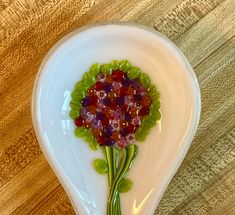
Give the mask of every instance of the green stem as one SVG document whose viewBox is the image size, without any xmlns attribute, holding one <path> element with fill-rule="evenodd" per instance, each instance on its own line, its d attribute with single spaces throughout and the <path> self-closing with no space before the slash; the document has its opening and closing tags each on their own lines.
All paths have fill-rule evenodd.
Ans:
<svg viewBox="0 0 235 215">
<path fill-rule="evenodd" d="M 109 186 L 111 190 L 111 184 L 112 186 L 113 179 L 115 176 L 116 171 L 117 169 L 119 157 L 119 150 L 115 147 L 102 147 L 103 151 L 104 154 L 108 165 L 108 176 Z M 121 213 L 120 202 L 120 198 L 118 194 L 118 196 L 115 206 L 114 204 L 115 210 L 114 215 L 120 215 Z"/>
<path fill-rule="evenodd" d="M 118 154 L 118 151 L 116 147 L 114 147 L 112 148 L 113 156 L 113 178 L 115 177 L 117 166 L 118 156 L 117 152 Z M 119 206 L 120 208 L 120 204 L 115 204 L 114 208 L 115 214 L 118 214 L 119 209 L 120 210 Z"/>
<path fill-rule="evenodd" d="M 114 147 L 112 148 L 113 154 L 113 177 L 115 177 L 117 166 L 117 159 L 118 159 L 117 155 L 118 151 L 116 147 Z"/>
<path fill-rule="evenodd" d="M 117 193 L 116 200 L 116 205 L 115 203 L 116 209 L 116 215 L 121 215 L 121 208 L 120 199 L 120 195 L 121 194 Z"/>
<path fill-rule="evenodd" d="M 112 148 L 110 147 L 105 146 L 104 148 L 103 146 L 103 150 L 105 154 L 108 166 L 108 175 L 109 187 L 111 187 L 113 180 L 113 155 Z"/>
<path fill-rule="evenodd" d="M 119 150 L 120 154 L 120 163 L 118 168 L 114 179 L 111 186 L 109 198 L 108 197 L 107 215 L 115 215 L 117 214 L 117 210 L 115 213 L 115 206 L 119 199 L 119 194 L 117 189 L 119 183 L 122 179 L 127 173 L 129 169 L 136 154 L 137 150 L 137 146 L 133 144 L 124 149 Z"/>
<path fill-rule="evenodd" d="M 115 178 L 117 170 L 117 168 L 119 165 L 119 150 L 115 147 L 113 147 L 113 178 Z M 120 197 L 119 193 L 117 193 L 116 200 L 116 202 L 114 206 L 114 211 L 115 215 L 121 215 L 121 208 L 120 201 Z"/>
<path fill-rule="evenodd" d="M 114 215 L 114 208 L 116 201 L 115 196 L 116 198 L 117 192 L 114 193 L 114 191 L 117 191 L 113 189 L 115 184 L 116 183 L 112 183 L 112 185 L 110 189 L 110 192 L 108 200 L 107 211 L 107 215 Z M 120 153 L 119 152 L 120 157 L 120 161 L 118 169 L 116 174 L 115 179 L 119 177 L 125 164 L 126 158 L 126 150 L 124 149 L 119 151 Z"/>
</svg>

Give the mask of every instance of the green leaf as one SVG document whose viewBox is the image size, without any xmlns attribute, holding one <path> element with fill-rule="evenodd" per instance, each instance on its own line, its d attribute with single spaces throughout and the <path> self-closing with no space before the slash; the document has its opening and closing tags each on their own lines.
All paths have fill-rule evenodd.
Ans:
<svg viewBox="0 0 235 215">
<path fill-rule="evenodd" d="M 74 134 L 75 132 L 75 136 L 82 138 L 83 138 L 86 132 L 86 129 L 83 127 L 78 127 L 77 129 L 76 127 Z"/>
<path fill-rule="evenodd" d="M 101 71 L 106 74 L 111 74 L 112 70 L 112 66 L 109 64 L 104 64 L 103 66 L 102 64 L 102 68 Z"/>
<path fill-rule="evenodd" d="M 111 66 L 112 70 L 117 70 L 119 67 L 119 62 L 117 60 L 113 60 L 111 63 Z"/>
<path fill-rule="evenodd" d="M 156 112 L 156 119 L 157 121 L 161 119 L 161 114 L 159 110 Z"/>
<path fill-rule="evenodd" d="M 119 69 L 124 70 L 125 67 L 128 62 L 127 60 L 124 60 L 120 61 L 119 65 Z"/>
<path fill-rule="evenodd" d="M 108 168 L 107 163 L 105 160 L 101 159 L 95 159 L 93 162 L 93 166 L 97 173 L 102 174 L 106 174 L 108 172 Z"/>
<path fill-rule="evenodd" d="M 160 93 L 156 92 L 156 93 L 151 95 L 152 100 L 154 101 L 159 100 L 160 96 Z"/>
<path fill-rule="evenodd" d="M 143 86 L 148 87 L 150 83 L 150 78 L 147 74 L 143 73 L 141 73 L 139 78 L 142 85 L 145 85 Z"/>
<path fill-rule="evenodd" d="M 127 61 L 124 68 L 123 67 L 123 71 L 128 72 L 132 67 L 132 65 Z"/>
<path fill-rule="evenodd" d="M 94 138 L 90 139 L 90 141 L 88 143 L 89 147 L 94 151 L 96 151 L 97 150 L 99 145 L 96 139 Z"/>
<path fill-rule="evenodd" d="M 158 100 L 154 100 L 153 102 L 152 100 L 151 109 L 158 110 L 159 110 L 161 106 L 161 102 Z"/>
<path fill-rule="evenodd" d="M 75 137 L 76 136 L 83 139 L 87 144 L 88 142 L 89 147 L 93 150 L 94 150 L 94 151 L 98 149 L 98 143 L 97 141 L 93 136 L 90 130 L 87 129 L 83 127 L 80 127 L 76 128 L 74 132 L 75 133 Z"/>
<path fill-rule="evenodd" d="M 82 88 L 83 90 L 85 86 L 83 82 L 81 81 L 80 81 L 76 83 L 75 86 L 75 90 L 77 90 L 81 91 Z"/>
<path fill-rule="evenodd" d="M 160 95 L 159 91 L 157 89 L 153 84 L 150 84 L 149 91 L 150 94 L 153 99 L 159 99 Z"/>
<path fill-rule="evenodd" d="M 157 93 L 157 87 L 156 89 L 155 85 L 151 84 L 149 86 L 149 92 L 151 95 L 155 93 L 156 91 Z"/>
<path fill-rule="evenodd" d="M 90 78 L 91 85 L 88 87 L 90 87 L 94 84 L 95 84 L 97 80 L 96 77 L 97 74 L 94 75 L 91 71 L 88 73 L 89 80 Z"/>
<path fill-rule="evenodd" d="M 149 117 L 145 119 L 146 124 L 148 124 L 148 127 L 152 127 L 156 125 L 156 119 L 152 117 Z"/>
<path fill-rule="evenodd" d="M 70 100 L 70 105 L 71 109 L 76 110 L 78 110 L 78 112 L 81 108 L 81 103 L 80 102 L 76 103 L 75 103 L 71 101 Z"/>
<path fill-rule="evenodd" d="M 135 132 L 135 138 L 136 140 L 141 142 L 145 140 L 146 137 L 144 136 L 143 135 L 140 131 L 137 130 L 136 134 Z"/>
<path fill-rule="evenodd" d="M 161 118 L 161 114 L 159 110 L 151 110 L 150 112 L 150 116 L 156 120 L 156 121 L 160 119 Z"/>
<path fill-rule="evenodd" d="M 81 100 L 73 99 L 71 99 L 70 104 L 80 106 L 81 104 Z M 71 105 L 71 107 L 72 107 L 72 106 Z"/>
<path fill-rule="evenodd" d="M 90 130 L 86 129 L 85 130 L 83 134 L 83 137 L 82 137 L 85 141 L 86 142 L 87 142 L 90 148 L 95 151 L 96 150 L 98 149 L 98 143 L 94 136 L 92 134 Z"/>
<path fill-rule="evenodd" d="M 121 194 L 122 193 L 128 192 L 133 186 L 133 183 L 130 179 L 124 178 L 119 182 L 118 189 L 118 190 Z"/>
<path fill-rule="evenodd" d="M 140 69 L 137 67 L 132 67 L 129 71 L 128 69 L 127 75 L 128 73 L 129 78 L 134 79 L 139 77 L 140 73 Z"/>
<path fill-rule="evenodd" d="M 150 117 L 150 116 L 146 117 L 145 117 L 142 122 L 140 127 L 138 128 L 136 132 L 135 137 L 137 141 L 144 141 L 148 135 L 150 131 L 151 127 L 153 127 L 155 125 L 154 122 L 153 120 L 152 122 L 152 118 L 150 122 L 149 120 L 148 122 L 148 118 L 150 120 Z"/>
<path fill-rule="evenodd" d="M 99 72 L 100 74 L 101 68 L 101 66 L 100 65 L 96 63 L 97 64 L 93 64 L 90 69 L 90 73 L 94 75 L 95 77 Z"/>
<path fill-rule="evenodd" d="M 71 94 L 72 101 L 73 100 L 79 100 L 79 101 L 84 97 L 82 91 L 76 90 L 74 90 Z"/>
<path fill-rule="evenodd" d="M 92 78 L 94 77 L 88 72 L 86 72 L 85 74 L 84 72 L 82 83 L 83 81 L 84 86 L 89 85 L 90 88 L 90 84 L 91 86 L 94 82 L 96 80 Z"/>
<path fill-rule="evenodd" d="M 148 125 L 148 127 L 145 127 L 143 130 L 142 128 L 139 134 L 140 135 L 144 138 L 144 141 L 146 139 L 150 131 L 151 126 Z"/>
<path fill-rule="evenodd" d="M 70 110 L 70 111 L 69 115 L 71 119 L 75 119 L 79 117 L 80 113 L 80 111 L 75 109 L 74 109 Z"/>
</svg>

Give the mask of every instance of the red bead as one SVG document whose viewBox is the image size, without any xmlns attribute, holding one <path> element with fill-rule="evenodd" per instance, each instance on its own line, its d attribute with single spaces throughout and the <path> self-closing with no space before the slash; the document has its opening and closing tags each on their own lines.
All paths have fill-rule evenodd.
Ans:
<svg viewBox="0 0 235 215">
<path fill-rule="evenodd" d="M 88 89 L 88 95 L 93 95 L 95 92 L 94 86 L 92 86 L 92 87 Z"/>
<path fill-rule="evenodd" d="M 97 140 L 100 146 L 101 145 L 103 146 L 106 145 L 106 138 L 102 136 L 101 135 L 98 139 L 97 137 Z"/>
<path fill-rule="evenodd" d="M 109 124 L 109 119 L 106 117 L 101 121 L 103 126 L 108 126 Z"/>
<path fill-rule="evenodd" d="M 112 76 L 110 74 L 108 77 L 107 75 L 106 82 L 112 84 L 114 80 Z"/>
<path fill-rule="evenodd" d="M 95 90 L 97 90 L 98 91 L 103 89 L 104 85 L 104 83 L 100 82 L 96 82 L 96 84 L 94 86 Z"/>
<path fill-rule="evenodd" d="M 112 75 L 115 80 L 118 81 L 122 81 L 124 79 L 125 75 L 126 74 L 122 71 L 120 70 L 116 70 L 114 71 L 113 71 Z"/>
<path fill-rule="evenodd" d="M 128 122 L 124 121 L 126 120 L 121 120 L 120 122 L 120 126 L 122 129 L 127 127 L 128 126 Z"/>
<path fill-rule="evenodd" d="M 151 103 L 151 98 L 149 96 L 145 95 L 144 95 L 141 100 L 141 105 L 147 107 L 149 107 Z"/>
<path fill-rule="evenodd" d="M 119 132 L 117 131 L 116 131 L 112 133 L 111 138 L 116 141 L 118 141 L 120 138 L 121 137 Z"/>
<path fill-rule="evenodd" d="M 101 137 L 102 133 L 102 130 L 100 129 L 92 129 L 92 134 L 93 132 L 94 137 L 98 138 L 97 139 Z"/>
<path fill-rule="evenodd" d="M 146 107 L 142 108 L 139 112 L 140 117 L 141 116 L 145 116 L 149 114 L 149 108 L 144 108 Z"/>
<path fill-rule="evenodd" d="M 97 110 L 96 112 L 96 107 L 92 105 L 92 106 L 87 107 L 88 112 L 93 113 L 91 114 L 96 114 Z"/>
<path fill-rule="evenodd" d="M 79 117 L 75 119 L 75 125 L 78 127 L 82 126 L 84 124 L 84 120 L 80 115 Z"/>
<path fill-rule="evenodd" d="M 115 101 L 112 101 L 110 107 L 113 111 L 114 110 L 117 108 L 116 102 L 115 104 Z"/>
<path fill-rule="evenodd" d="M 133 124 L 129 124 L 127 127 L 129 133 L 134 133 L 136 131 L 137 127 L 136 128 Z"/>
<path fill-rule="evenodd" d="M 126 95 L 128 95 L 133 96 L 136 92 L 137 91 L 133 88 L 131 87 L 127 87 L 129 88 L 126 88 L 126 93 L 125 91 Z"/>
<path fill-rule="evenodd" d="M 122 87 L 120 90 L 120 95 L 122 96 L 126 96 L 127 94 L 127 88 L 126 87 Z"/>
<path fill-rule="evenodd" d="M 98 101 L 98 97 L 95 95 L 91 95 L 90 98 L 91 104 L 96 105 L 96 104 Z"/>
<path fill-rule="evenodd" d="M 121 105 L 121 108 L 122 112 L 126 113 L 127 112 L 128 112 L 129 107 L 126 105 Z"/>
<path fill-rule="evenodd" d="M 132 116 L 130 117 L 134 117 L 133 118 L 137 116 L 137 109 L 134 107 L 130 107 L 129 110 L 129 114 Z"/>
<path fill-rule="evenodd" d="M 105 116 L 106 119 L 111 117 L 112 113 L 110 108 L 108 107 L 107 107 L 103 110 L 103 114 L 104 113 L 106 117 Z"/>
</svg>

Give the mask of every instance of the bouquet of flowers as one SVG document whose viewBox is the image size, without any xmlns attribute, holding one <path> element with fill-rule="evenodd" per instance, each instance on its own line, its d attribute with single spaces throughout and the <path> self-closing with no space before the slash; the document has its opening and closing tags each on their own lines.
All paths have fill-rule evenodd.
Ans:
<svg viewBox="0 0 235 215">
<path fill-rule="evenodd" d="M 125 177 L 127 174 L 137 153 L 137 146 L 136 141 L 144 141 L 151 129 L 161 117 L 160 108 L 159 93 L 156 88 L 151 82 L 149 76 L 141 71 L 138 67 L 133 66 L 126 60 L 119 61 L 115 60 L 108 64 L 101 65 L 97 64 L 92 65 L 89 71 L 85 73 L 81 81 L 76 84 L 71 96 L 70 106 L 71 106 L 70 116 L 75 122 L 76 127 L 75 134 L 77 137 L 82 138 L 87 142 L 92 150 L 97 150 L 100 146 L 104 154 L 104 159 L 95 159 L 93 165 L 96 171 L 101 174 L 107 174 L 109 183 L 109 192 L 106 215 L 121 215 L 120 193 L 126 192 L 131 189 L 133 184 L 131 180 Z"/>
</svg>

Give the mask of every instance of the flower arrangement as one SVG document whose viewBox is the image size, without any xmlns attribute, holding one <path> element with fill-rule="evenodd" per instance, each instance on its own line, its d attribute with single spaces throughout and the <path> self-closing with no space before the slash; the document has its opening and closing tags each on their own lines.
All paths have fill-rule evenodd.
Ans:
<svg viewBox="0 0 235 215">
<path fill-rule="evenodd" d="M 126 177 L 127 174 L 137 153 L 137 146 L 136 141 L 144 141 L 151 129 L 161 117 L 159 109 L 161 104 L 159 100 L 160 95 L 157 89 L 152 83 L 148 75 L 144 73 L 137 67 L 133 66 L 126 60 L 119 61 L 115 60 L 108 64 L 93 64 L 88 72 L 84 74 L 82 80 L 77 83 L 71 95 L 70 108 L 71 106 L 70 116 L 74 121 L 76 126 L 75 135 L 87 142 L 92 150 L 97 150 L 100 146 L 104 154 L 104 159 L 95 159 L 93 165 L 96 171 L 101 174 L 107 174 L 109 183 L 109 195 L 107 205 L 107 215 L 121 215 L 120 193 L 129 191 L 133 185 L 132 181 Z"/>
</svg>

